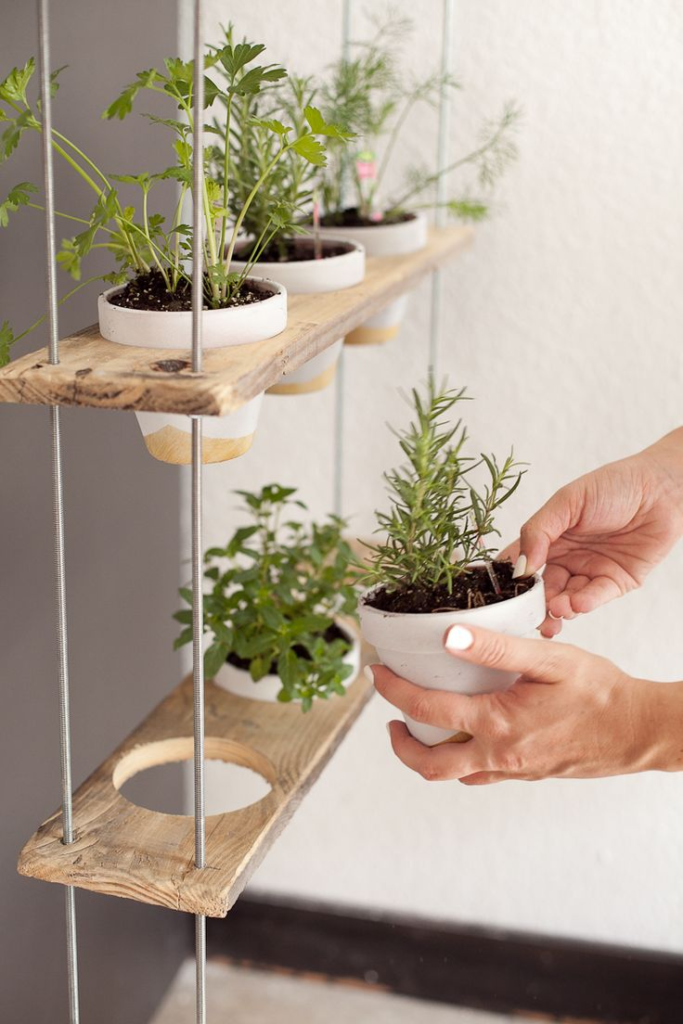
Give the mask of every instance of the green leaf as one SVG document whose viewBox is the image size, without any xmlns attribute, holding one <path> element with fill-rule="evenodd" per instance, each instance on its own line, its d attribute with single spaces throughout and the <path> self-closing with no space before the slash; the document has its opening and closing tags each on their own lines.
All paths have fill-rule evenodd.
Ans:
<svg viewBox="0 0 683 1024">
<path fill-rule="evenodd" d="M 182 624 L 191 624 L 193 619 L 192 609 L 184 609 L 174 613 L 173 618 L 176 621 Z"/>
<path fill-rule="evenodd" d="M 28 182 L 21 182 L 13 187 L 10 191 L 5 201 L 0 204 L 0 227 L 7 227 L 9 220 L 9 214 L 15 212 L 21 206 L 26 206 L 31 200 L 31 194 L 37 193 L 37 187 Z"/>
<path fill-rule="evenodd" d="M 245 42 L 238 44 L 234 47 L 228 44 L 218 53 L 218 59 L 230 77 L 234 77 L 246 64 L 250 63 L 265 50 L 265 45 L 261 44 L 250 44 Z"/>
<path fill-rule="evenodd" d="M 220 622 L 215 622 L 211 627 L 216 638 L 221 644 L 229 650 L 232 649 L 234 642 L 234 631 L 224 623 Z"/>
<path fill-rule="evenodd" d="M 13 331 L 8 321 L 4 321 L 0 327 L 0 367 L 5 366 L 10 360 L 10 350 L 15 340 Z"/>
<path fill-rule="evenodd" d="M 155 68 L 138 73 L 135 81 L 126 86 L 121 93 L 103 113 L 101 118 L 110 120 L 116 118 L 122 120 L 132 112 L 133 103 L 139 92 L 157 82 L 161 77 Z"/>
<path fill-rule="evenodd" d="M 0 84 L 0 98 L 8 102 L 27 104 L 26 89 L 35 71 L 35 59 L 31 57 L 22 68 L 14 67 L 9 74 Z"/>
<path fill-rule="evenodd" d="M 254 118 L 249 119 L 249 124 L 254 126 L 261 127 L 280 136 L 284 136 L 293 130 L 290 126 L 285 126 L 283 123 L 276 119 Z"/>
<path fill-rule="evenodd" d="M 204 668 L 205 676 L 208 680 L 214 678 L 225 662 L 229 651 L 224 645 L 217 643 L 211 645 L 206 651 L 204 657 Z"/>
<path fill-rule="evenodd" d="M 318 108 L 308 105 L 304 111 L 304 115 L 313 134 L 320 135 L 336 139 L 347 141 L 356 137 L 355 133 L 342 128 L 338 125 L 327 122 Z"/>
<path fill-rule="evenodd" d="M 466 221 L 479 222 L 485 219 L 489 214 L 489 209 L 488 205 L 482 202 L 463 200 L 451 200 L 446 204 L 449 213 L 454 216 Z"/>
<path fill-rule="evenodd" d="M 179 635 L 174 641 L 174 651 L 185 645 L 192 642 L 193 638 L 193 632 L 192 628 L 184 628 Z"/>
<path fill-rule="evenodd" d="M 309 163 L 316 166 L 326 166 L 326 160 L 325 151 L 322 144 L 310 134 L 306 134 L 301 136 L 291 144 L 291 148 Z"/>
</svg>

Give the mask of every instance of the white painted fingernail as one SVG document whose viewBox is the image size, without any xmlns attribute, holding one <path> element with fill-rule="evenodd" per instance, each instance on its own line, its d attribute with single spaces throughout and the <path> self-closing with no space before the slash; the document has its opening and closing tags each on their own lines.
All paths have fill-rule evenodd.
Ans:
<svg viewBox="0 0 683 1024">
<path fill-rule="evenodd" d="M 525 576 L 527 572 L 527 556 L 523 554 L 520 554 L 517 560 L 513 571 L 512 578 L 515 579 Z"/>
<path fill-rule="evenodd" d="M 368 665 L 363 668 L 363 673 L 366 679 L 372 684 L 374 684 L 374 673 L 371 667 Z"/>
<path fill-rule="evenodd" d="M 474 639 L 473 634 L 463 626 L 455 625 L 448 632 L 445 643 L 446 649 L 452 651 L 464 651 L 472 646 Z"/>
</svg>

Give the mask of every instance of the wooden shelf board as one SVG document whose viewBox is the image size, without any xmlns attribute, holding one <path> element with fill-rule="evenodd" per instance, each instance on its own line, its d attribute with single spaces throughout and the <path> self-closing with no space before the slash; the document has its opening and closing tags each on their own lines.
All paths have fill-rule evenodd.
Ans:
<svg viewBox="0 0 683 1024">
<path fill-rule="evenodd" d="M 192 373 L 187 352 L 122 346 L 103 340 L 96 324 L 60 342 L 60 364 L 49 365 L 46 348 L 26 355 L 0 370 L 0 402 L 93 407 L 120 410 L 154 411 L 190 415 L 223 415 L 234 410 L 279 380 L 283 371 L 295 369 L 357 326 L 466 247 L 473 239 L 473 229 L 461 226 L 431 230 L 427 247 L 410 255 L 368 259 L 365 281 L 349 289 L 323 294 L 289 296 L 289 322 L 285 331 L 273 339 L 249 345 L 205 351 L 203 373 Z"/>
<path fill-rule="evenodd" d="M 169 815 L 136 806 L 123 797 L 117 788 L 139 771 L 155 764 L 191 759 L 193 711 L 191 676 L 176 687 L 74 794 L 73 811 L 76 842 L 67 846 L 61 842 L 61 812 L 56 812 L 38 830 L 21 852 L 18 868 L 23 875 L 211 917 L 225 917 L 253 873 L 370 698 L 373 688 L 361 673 L 344 696 L 317 703 L 304 715 L 298 706 L 252 701 L 229 694 L 208 680 L 206 684 L 206 756 L 232 761 L 260 772 L 271 784 L 271 792 L 258 803 L 236 811 L 206 818 L 206 868 L 194 869 L 194 822 L 191 816 Z"/>
</svg>

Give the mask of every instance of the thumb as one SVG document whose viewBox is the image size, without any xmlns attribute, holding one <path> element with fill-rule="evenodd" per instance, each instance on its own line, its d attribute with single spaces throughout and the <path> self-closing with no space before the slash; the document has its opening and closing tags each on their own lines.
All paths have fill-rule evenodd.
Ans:
<svg viewBox="0 0 683 1024">
<path fill-rule="evenodd" d="M 570 645 L 551 643 L 547 640 L 518 638 L 468 625 L 454 625 L 448 631 L 444 639 L 444 647 L 449 654 L 468 662 L 504 671 L 514 672 L 536 682 L 556 683 L 565 679 L 575 666 L 580 652 Z"/>
<path fill-rule="evenodd" d="M 519 556 L 515 571 L 517 576 L 529 576 L 538 571 L 547 562 L 550 546 L 573 524 L 574 516 L 571 484 L 557 492 L 521 527 L 519 545 Z"/>
</svg>

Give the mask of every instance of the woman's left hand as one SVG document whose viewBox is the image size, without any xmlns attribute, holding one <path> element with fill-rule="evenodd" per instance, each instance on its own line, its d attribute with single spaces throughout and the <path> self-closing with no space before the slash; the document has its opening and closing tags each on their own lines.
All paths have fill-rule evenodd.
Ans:
<svg viewBox="0 0 683 1024">
<path fill-rule="evenodd" d="M 389 726 L 393 750 L 403 763 L 430 781 L 457 779 L 467 785 L 480 785 L 509 780 L 538 780 L 551 777 L 592 778 L 650 770 L 680 770 L 683 764 L 683 683 L 657 683 L 629 676 L 606 659 L 565 644 L 538 639 L 519 639 L 473 627 L 455 626 L 448 632 L 445 645 L 451 655 L 478 664 L 519 673 L 519 677 L 507 691 L 471 696 L 420 687 L 397 676 L 381 664 L 372 666 L 375 687 L 390 703 L 416 721 L 472 734 L 466 743 L 447 742 L 430 748 L 413 738 L 402 721 L 392 721 Z"/>
</svg>

